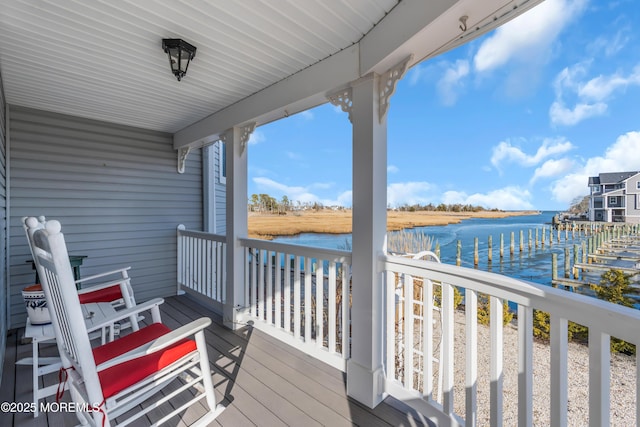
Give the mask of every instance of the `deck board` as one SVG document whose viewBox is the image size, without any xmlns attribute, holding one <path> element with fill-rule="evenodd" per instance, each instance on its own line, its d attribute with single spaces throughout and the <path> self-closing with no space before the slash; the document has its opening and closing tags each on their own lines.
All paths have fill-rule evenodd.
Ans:
<svg viewBox="0 0 640 427">
<path fill-rule="evenodd" d="M 354 425 L 373 426 L 411 426 L 424 425 L 424 419 L 403 404 L 390 398 L 372 410 L 346 396 L 345 377 L 343 373 L 271 337 L 265 333 L 246 325 L 235 332 L 223 327 L 220 317 L 188 296 L 169 297 L 161 307 L 163 323 L 173 328 L 203 316 L 211 317 L 214 322 L 205 332 L 216 395 L 227 407 L 214 424 L 220 426 L 246 426 L 315 425 L 348 426 Z M 30 356 L 32 346 L 19 342 L 25 330 L 17 329 L 9 333 L 0 393 L 1 401 L 29 401 L 31 390 L 31 367 L 14 365 L 17 359 Z M 0 414 L 0 425 L 33 427 L 46 426 L 75 425 L 76 419 L 73 414 L 47 413 L 34 418 L 29 414 Z M 187 425 L 205 411 L 206 403 L 198 403 L 184 413 L 181 420 L 172 420 L 169 425 Z M 134 424 L 145 425 L 161 417 L 165 410 L 151 412 L 148 418 Z M 46 385 L 57 381 L 57 375 L 53 374 L 45 380 Z M 180 402 L 174 401 L 171 405 L 178 406 Z M 164 390 L 169 393 L 174 385 Z"/>
</svg>

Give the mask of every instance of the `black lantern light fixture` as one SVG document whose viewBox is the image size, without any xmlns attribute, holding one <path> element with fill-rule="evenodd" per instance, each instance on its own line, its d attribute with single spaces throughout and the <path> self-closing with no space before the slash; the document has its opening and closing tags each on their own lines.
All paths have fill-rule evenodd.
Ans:
<svg viewBox="0 0 640 427">
<path fill-rule="evenodd" d="M 164 52 L 168 54 L 170 65 L 173 73 L 179 82 L 185 76 L 190 62 L 195 57 L 196 47 L 180 39 L 162 39 L 162 47 Z"/>
</svg>

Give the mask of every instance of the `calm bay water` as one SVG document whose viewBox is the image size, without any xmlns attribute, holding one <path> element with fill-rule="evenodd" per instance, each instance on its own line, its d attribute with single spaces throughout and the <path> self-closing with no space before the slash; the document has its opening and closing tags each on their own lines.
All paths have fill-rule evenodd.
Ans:
<svg viewBox="0 0 640 427">
<path fill-rule="evenodd" d="M 478 269 L 498 273 L 511 277 L 547 285 L 551 285 L 551 263 L 552 253 L 558 254 L 558 277 L 563 275 L 565 247 L 570 246 L 572 258 L 574 244 L 580 245 L 586 236 L 575 234 L 575 239 L 570 232 L 567 240 L 561 231 L 561 239 L 558 243 L 557 232 L 554 232 L 553 244 L 548 243 L 552 217 L 558 212 L 552 211 L 545 211 L 538 215 L 518 216 L 496 219 L 470 219 L 457 224 L 442 226 L 417 227 L 408 231 L 429 235 L 434 243 L 439 242 L 442 263 L 455 264 L 457 241 L 461 240 L 462 266 L 473 268 L 474 239 L 478 237 L 479 257 Z M 347 241 L 351 242 L 351 234 L 324 234 L 307 233 L 296 236 L 274 238 L 274 242 L 278 242 L 334 249 L 345 249 Z M 546 234 L 544 247 L 535 248 L 535 236 L 537 228 L 540 240 L 544 229 Z M 488 239 L 491 234 L 493 242 L 493 262 L 488 264 Z M 504 239 L 504 256 L 502 261 L 499 256 L 500 238 L 501 233 Z M 523 252 L 519 251 L 520 231 L 523 231 L 524 241 Z M 514 232 L 514 255 L 510 255 L 510 237 Z M 531 251 L 528 247 L 529 230 L 531 230 L 533 241 Z"/>
</svg>

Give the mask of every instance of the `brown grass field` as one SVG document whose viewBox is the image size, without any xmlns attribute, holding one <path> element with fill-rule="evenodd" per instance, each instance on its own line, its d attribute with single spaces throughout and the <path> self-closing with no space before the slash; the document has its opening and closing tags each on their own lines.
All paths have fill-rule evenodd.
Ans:
<svg viewBox="0 0 640 427">
<path fill-rule="evenodd" d="M 302 233 L 323 233 L 336 234 L 351 233 L 352 214 L 351 210 L 336 211 L 326 209 L 317 211 L 309 211 L 289 212 L 285 215 L 250 213 L 248 219 L 248 230 L 250 238 L 271 239 L 277 236 L 290 236 Z M 463 220 L 473 218 L 502 218 L 510 216 L 529 215 L 539 213 L 530 211 L 509 211 L 453 212 L 435 212 L 429 211 L 409 212 L 387 211 L 387 230 L 392 231 L 422 226 L 443 225 L 461 222 Z"/>
</svg>

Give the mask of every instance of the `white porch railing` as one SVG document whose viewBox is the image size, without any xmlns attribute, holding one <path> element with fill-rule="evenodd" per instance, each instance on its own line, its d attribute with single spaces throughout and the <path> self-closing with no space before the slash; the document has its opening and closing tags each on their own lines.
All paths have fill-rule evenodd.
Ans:
<svg viewBox="0 0 640 427">
<path fill-rule="evenodd" d="M 392 256 L 382 256 L 379 269 L 384 278 L 386 309 L 385 389 L 387 393 L 409 404 L 441 425 L 483 425 L 486 420 L 478 419 L 479 409 L 488 407 L 490 425 L 511 425 L 516 418 L 518 425 L 531 426 L 534 422 L 534 390 L 539 394 L 540 384 L 533 371 L 546 370 L 550 379 L 543 393 L 548 405 L 546 424 L 557 426 L 571 425 L 568 391 L 571 387 L 568 336 L 569 321 L 589 327 L 588 364 L 588 420 L 590 425 L 608 425 L 611 414 L 610 336 L 638 345 L 640 341 L 640 311 L 610 304 L 596 299 L 477 270 Z M 242 319 L 273 336 L 343 371 L 351 349 L 351 256 L 350 252 L 282 244 L 252 239 L 239 239 L 245 255 Z M 178 288 L 207 296 L 221 312 L 225 299 L 225 237 L 178 229 Z M 549 313 L 550 334 L 549 361 L 541 367 L 533 362 L 534 345 L 533 328 L 534 309 Z M 502 321 L 505 300 L 516 310 L 517 342 L 511 351 L 504 337 L 508 335 Z M 637 398 L 640 394 L 640 363 L 636 362 L 623 380 L 634 384 L 636 425 L 640 425 L 640 411 Z M 486 328 L 477 324 L 479 300 L 486 296 L 490 302 L 490 327 Z M 515 379 L 505 379 L 505 362 L 512 353 L 516 354 L 517 374 Z M 464 293 L 464 307 L 454 309 L 455 287 Z M 505 407 L 505 391 L 517 397 L 516 409 Z M 483 366 L 479 361 L 487 352 L 489 361 Z M 486 370 L 488 381 L 481 380 Z"/>
<path fill-rule="evenodd" d="M 241 239 L 241 245 L 245 247 L 246 270 L 245 299 L 246 315 L 252 319 L 255 326 L 317 358 L 344 371 L 349 357 L 350 335 L 350 282 L 351 252 L 283 244 L 253 239 Z"/>
<path fill-rule="evenodd" d="M 226 297 L 225 285 L 226 279 L 226 236 L 218 235 L 202 232 L 185 230 L 183 226 L 179 226 L 177 235 L 178 253 L 177 267 L 178 293 L 188 290 L 206 296 L 211 299 L 215 308 L 221 310 Z"/>
<path fill-rule="evenodd" d="M 476 270 L 432 262 L 387 256 L 381 259 L 381 268 L 385 276 L 387 308 L 386 370 L 387 374 L 386 389 L 388 393 L 410 404 L 423 413 L 433 415 L 441 425 L 482 425 L 477 419 L 479 368 L 489 372 L 489 391 L 490 423 L 496 427 L 504 424 L 504 378 L 503 301 L 509 301 L 517 306 L 517 358 L 518 372 L 513 393 L 517 394 L 517 425 L 533 426 L 534 341 L 533 334 L 534 308 L 550 314 L 550 364 L 542 368 L 551 370 L 547 400 L 549 404 L 549 426 L 568 426 L 568 389 L 571 385 L 568 362 L 568 322 L 572 321 L 589 328 L 588 361 L 589 386 L 588 391 L 589 425 L 609 425 L 610 409 L 610 336 L 638 345 L 640 341 L 640 311 L 614 305 L 592 298 Z M 487 295 L 490 301 L 489 340 L 478 340 L 478 299 L 480 294 Z M 625 381 L 635 381 L 636 425 L 640 422 L 637 398 L 640 385 L 638 359 Z M 464 292 L 464 315 L 454 309 L 454 286 Z M 489 347 L 490 366 L 478 367 L 479 350 Z M 433 380 L 442 369 L 442 390 L 436 390 Z M 455 328 L 463 328 L 463 343 L 456 339 Z M 465 395 L 455 400 L 454 389 Z M 434 316 L 434 302 L 441 307 Z M 516 422 L 512 419 L 505 422 L 511 426 Z"/>
</svg>

